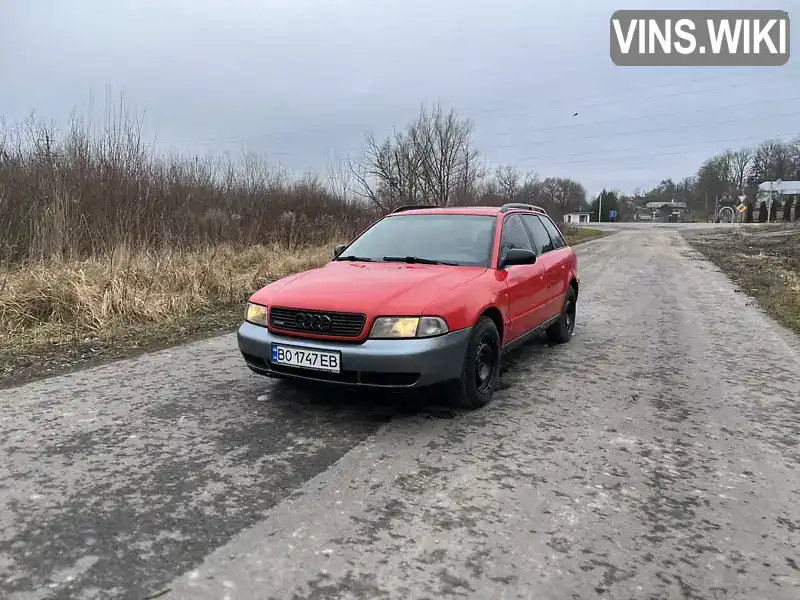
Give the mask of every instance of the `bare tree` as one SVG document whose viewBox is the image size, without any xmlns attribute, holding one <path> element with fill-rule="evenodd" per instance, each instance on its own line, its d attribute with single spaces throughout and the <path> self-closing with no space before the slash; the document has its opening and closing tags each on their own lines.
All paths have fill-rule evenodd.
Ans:
<svg viewBox="0 0 800 600">
<path fill-rule="evenodd" d="M 523 182 L 520 188 L 519 196 L 522 202 L 530 204 L 539 204 L 542 192 L 542 186 L 536 174 L 537 173 L 529 172 L 525 174 Z"/>
<path fill-rule="evenodd" d="M 793 170 L 791 151 L 789 145 L 777 140 L 767 140 L 760 145 L 755 151 L 752 161 L 751 176 L 751 180 L 756 184 L 766 181 L 781 179 L 787 179 Z"/>
<path fill-rule="evenodd" d="M 582 208 L 586 205 L 586 191 L 582 184 L 568 178 L 548 177 L 541 183 L 543 195 L 546 200 L 547 208 L 555 214 L 559 218 L 571 210 L 578 210 Z"/>
<path fill-rule="evenodd" d="M 728 165 L 728 176 L 734 193 L 739 194 L 743 193 L 749 176 L 754 154 L 753 150 L 749 148 L 742 148 L 735 151 L 729 151 L 726 153 Z"/>
<path fill-rule="evenodd" d="M 473 143 L 473 124 L 470 120 L 460 119 L 454 109 L 445 114 L 439 105 L 430 111 L 423 106 L 417 120 L 408 126 L 405 132 L 395 132 L 379 144 L 371 133 L 366 136 L 366 147 L 360 165 L 351 164 L 351 170 L 356 182 L 356 191 L 383 210 L 399 204 L 411 204 L 428 203 L 445 206 L 474 187 L 480 177 L 479 154 Z"/>
<path fill-rule="evenodd" d="M 460 118 L 452 108 L 446 115 L 439 104 L 430 113 L 423 107 L 418 124 L 423 131 L 426 138 L 432 140 L 432 152 L 426 154 L 425 179 L 432 196 L 428 200 L 437 205 L 446 206 L 450 203 L 457 188 L 463 185 L 463 181 L 474 181 L 476 175 L 475 164 L 479 155 L 472 142 L 474 124 L 471 120 Z"/>
<path fill-rule="evenodd" d="M 372 202 L 380 209 L 385 211 L 401 204 L 417 204 L 430 193 L 425 176 L 426 166 L 433 150 L 432 142 L 425 132 L 420 132 L 415 123 L 406 133 L 395 131 L 380 144 L 370 132 L 365 137 L 366 145 L 361 163 L 357 165 L 350 163 L 351 172 L 356 183 L 355 191 Z"/>
<path fill-rule="evenodd" d="M 327 188 L 337 197 L 341 199 L 347 199 L 349 190 L 353 188 L 353 174 L 349 167 L 348 162 L 343 160 L 337 160 L 328 164 L 326 169 L 327 173 Z"/>
<path fill-rule="evenodd" d="M 520 181 L 522 177 L 520 172 L 514 167 L 510 165 L 496 167 L 495 177 L 500 189 L 501 194 L 506 202 L 510 202 L 516 199 L 520 191 Z"/>
<path fill-rule="evenodd" d="M 486 177 L 486 170 L 480 161 L 480 153 L 473 145 L 471 138 L 463 149 L 463 160 L 459 173 L 455 191 L 450 204 L 474 204 L 478 199 L 480 195 L 478 188 L 480 181 Z"/>
<path fill-rule="evenodd" d="M 714 199 L 724 194 L 731 193 L 733 185 L 731 182 L 732 177 L 731 160 L 729 156 L 721 155 L 706 160 L 697 171 L 696 180 L 698 193 L 702 195 L 704 204 L 706 204 L 705 198 Z"/>
</svg>

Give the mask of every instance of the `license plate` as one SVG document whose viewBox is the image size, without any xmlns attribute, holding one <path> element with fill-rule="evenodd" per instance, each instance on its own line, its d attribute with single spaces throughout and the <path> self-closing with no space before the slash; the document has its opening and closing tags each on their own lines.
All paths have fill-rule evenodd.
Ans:
<svg viewBox="0 0 800 600">
<path fill-rule="evenodd" d="M 273 343 L 271 348 L 272 362 L 276 364 L 295 367 L 337 373 L 341 372 L 341 357 L 339 352 L 334 352 L 314 349 L 280 345 Z"/>
</svg>

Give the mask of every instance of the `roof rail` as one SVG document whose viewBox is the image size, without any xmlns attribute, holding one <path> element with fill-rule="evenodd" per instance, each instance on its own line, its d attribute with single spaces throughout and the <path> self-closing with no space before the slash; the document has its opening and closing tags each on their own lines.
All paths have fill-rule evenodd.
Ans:
<svg viewBox="0 0 800 600">
<path fill-rule="evenodd" d="M 503 213 L 513 209 L 517 209 L 528 210 L 547 215 L 546 211 L 542 208 L 538 206 L 521 203 L 508 203 L 501 206 L 500 212 Z"/>
<path fill-rule="evenodd" d="M 404 205 L 393 210 L 388 214 L 393 214 L 406 211 L 420 209 L 425 209 L 442 208 L 435 205 Z"/>
</svg>

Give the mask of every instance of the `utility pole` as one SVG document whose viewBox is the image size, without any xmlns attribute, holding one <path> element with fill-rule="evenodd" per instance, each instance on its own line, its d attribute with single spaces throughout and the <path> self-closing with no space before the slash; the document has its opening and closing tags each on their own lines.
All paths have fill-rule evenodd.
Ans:
<svg viewBox="0 0 800 600">
<path fill-rule="evenodd" d="M 601 222 L 602 212 L 602 192 L 598 197 L 598 223 Z"/>
</svg>

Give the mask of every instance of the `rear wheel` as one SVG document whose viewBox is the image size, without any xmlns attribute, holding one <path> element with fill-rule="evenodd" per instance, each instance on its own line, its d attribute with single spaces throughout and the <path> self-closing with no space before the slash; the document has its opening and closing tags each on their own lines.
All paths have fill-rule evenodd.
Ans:
<svg viewBox="0 0 800 600">
<path fill-rule="evenodd" d="M 493 394 L 497 387 L 501 363 L 501 342 L 497 327 L 489 317 L 482 317 L 473 329 L 466 351 L 460 379 L 452 383 L 450 398 L 454 403 L 460 406 L 473 409 L 482 407 L 491 401 Z"/>
<path fill-rule="evenodd" d="M 546 331 L 547 336 L 550 341 L 554 343 L 566 343 L 571 339 L 574 329 L 576 313 L 576 303 L 577 297 L 574 286 L 570 286 L 565 296 L 564 305 L 559 320 L 549 327 Z"/>
</svg>

